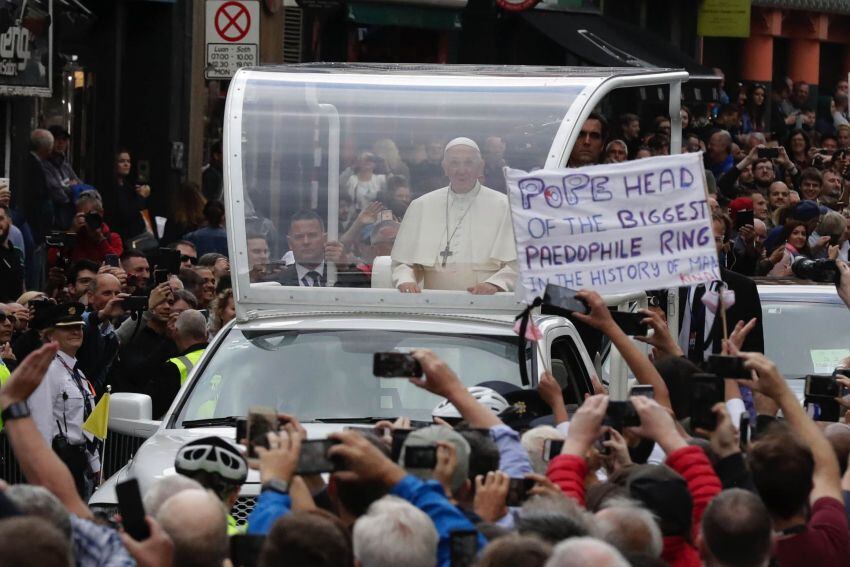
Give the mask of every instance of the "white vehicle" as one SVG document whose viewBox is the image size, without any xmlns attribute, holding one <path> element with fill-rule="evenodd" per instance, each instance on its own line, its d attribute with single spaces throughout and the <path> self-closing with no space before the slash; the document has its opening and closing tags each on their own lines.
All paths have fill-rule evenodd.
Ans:
<svg viewBox="0 0 850 567">
<path fill-rule="evenodd" d="M 234 440 L 234 419 L 258 404 L 296 415 L 314 438 L 351 425 L 404 415 L 425 422 L 441 400 L 403 380 L 376 379 L 370 370 L 373 352 L 430 348 L 446 361 L 468 386 L 496 380 L 521 388 L 535 387 L 544 368 L 551 368 L 564 389 L 566 402 L 577 403 L 590 388 L 590 376 L 597 371 L 575 327 L 565 318 L 544 315 L 536 320 L 544 336 L 519 355 L 513 319 L 524 307 L 516 294 L 472 295 L 464 289 L 402 294 L 392 284 L 390 257 L 378 254 L 368 268 L 329 262 L 323 268 L 329 287 L 281 285 L 282 278 L 258 278 L 257 264 L 270 262 L 254 246 L 259 239 L 271 249 L 273 261 L 298 242 L 285 244 L 288 216 L 303 208 L 320 210 L 328 241 L 339 240 L 340 191 L 372 183 L 377 172 L 351 167 L 351 148 L 386 148 L 388 139 L 413 150 L 408 156 L 412 189 L 416 194 L 440 187 L 442 149 L 428 148 L 429 141 L 465 136 L 478 141 L 488 160 L 491 137 L 503 140 L 505 147 L 501 164 L 526 169 L 564 166 L 586 117 L 606 95 L 616 88 L 658 86 L 668 89 L 673 130 L 671 147 L 680 147 L 680 91 L 688 76 L 684 71 L 632 69 L 467 67 L 334 64 L 240 70 L 230 86 L 225 114 L 225 189 L 230 257 L 238 317 L 215 337 L 162 420 L 152 420 L 150 398 L 136 394 L 113 395 L 107 455 L 108 468 L 120 467 L 138 446 L 131 460 L 93 495 L 90 504 L 98 508 L 115 506 L 114 483 L 132 475 L 140 480 L 143 491 L 158 477 L 173 473 L 176 450 L 190 439 L 213 434 Z M 253 470 L 233 515 L 244 521 L 260 486 Z M 367 286 L 341 287 L 352 269 L 359 280 L 371 271 Z M 354 243 L 364 257 L 377 253 L 361 233 Z M 609 298 L 609 304 L 626 307 L 644 294 Z M 387 169 L 400 168 L 390 148 L 383 158 Z M 519 363 L 528 366 L 529 384 L 520 383 Z M 612 383 L 613 395 L 623 396 L 623 380 Z M 622 364 L 614 360 L 612 374 L 624 377 Z M 428 185 L 428 172 L 437 176 L 437 185 Z M 304 247 L 312 236 L 303 235 Z"/>
</svg>

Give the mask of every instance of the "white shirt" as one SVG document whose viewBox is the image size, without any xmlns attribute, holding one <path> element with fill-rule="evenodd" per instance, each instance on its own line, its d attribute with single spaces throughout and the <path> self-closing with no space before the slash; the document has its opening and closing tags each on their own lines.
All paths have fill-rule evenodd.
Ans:
<svg viewBox="0 0 850 567">
<path fill-rule="evenodd" d="M 688 287 L 688 296 L 683 316 L 678 342 L 680 347 L 687 357 L 689 350 L 689 345 L 692 312 L 693 310 L 693 300 L 696 286 Z M 713 325 L 714 325 L 715 313 L 706 307 L 704 319 L 704 334 L 703 338 L 704 350 L 704 357 L 713 353 L 713 344 L 708 342 Z M 710 289 L 714 286 L 715 282 L 713 282 L 705 289 Z"/>
<path fill-rule="evenodd" d="M 87 439 L 82 430 L 84 419 L 84 401 L 83 394 L 67 368 L 73 369 L 76 364 L 76 359 L 59 350 L 56 357 L 51 363 L 41 383 L 30 396 L 27 401 L 33 420 L 46 442 L 50 445 L 54 437 L 62 431 L 73 446 L 85 443 Z M 83 378 L 82 383 L 86 397 L 93 409 L 94 399 L 87 380 Z M 82 370 L 78 373 L 83 376 Z"/>
<path fill-rule="evenodd" d="M 321 286 L 321 281 L 314 286 L 312 282 L 312 278 L 306 276 L 310 272 L 316 272 L 321 280 L 322 277 L 326 277 L 325 270 L 325 263 L 322 262 L 314 268 L 308 268 L 298 263 L 295 264 L 300 287 L 314 287 Z M 326 281 L 325 286 L 328 285 Z"/>
<path fill-rule="evenodd" d="M 386 176 L 382 174 L 373 174 L 372 178 L 368 181 L 361 181 L 355 173 L 347 180 L 347 192 L 358 211 L 362 211 L 375 201 L 380 191 L 383 190 L 386 184 Z"/>
</svg>

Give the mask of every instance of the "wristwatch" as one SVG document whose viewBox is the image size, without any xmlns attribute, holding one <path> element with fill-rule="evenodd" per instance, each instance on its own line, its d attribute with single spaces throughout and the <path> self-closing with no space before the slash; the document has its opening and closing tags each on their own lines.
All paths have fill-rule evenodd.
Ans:
<svg viewBox="0 0 850 567">
<path fill-rule="evenodd" d="M 19 401 L 10 405 L 0 413 L 0 418 L 5 422 L 16 419 L 28 417 L 31 415 L 30 411 L 25 401 Z"/>
<path fill-rule="evenodd" d="M 289 483 L 283 480 L 279 479 L 272 479 L 262 484 L 262 491 L 270 490 L 282 494 L 288 494 Z"/>
</svg>

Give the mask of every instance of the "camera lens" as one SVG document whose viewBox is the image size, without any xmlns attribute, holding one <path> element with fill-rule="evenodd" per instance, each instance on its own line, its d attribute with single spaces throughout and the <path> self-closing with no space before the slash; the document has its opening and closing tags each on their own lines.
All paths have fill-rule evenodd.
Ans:
<svg viewBox="0 0 850 567">
<path fill-rule="evenodd" d="M 818 259 L 820 260 L 813 260 L 803 257 L 799 257 L 793 262 L 791 267 L 794 275 L 799 278 L 821 283 L 840 283 L 840 274 L 834 260 Z"/>
</svg>

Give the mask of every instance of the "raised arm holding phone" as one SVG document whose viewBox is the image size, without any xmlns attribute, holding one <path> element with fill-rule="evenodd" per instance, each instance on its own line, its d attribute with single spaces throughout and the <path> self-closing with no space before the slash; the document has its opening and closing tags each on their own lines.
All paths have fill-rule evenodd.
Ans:
<svg viewBox="0 0 850 567">
<path fill-rule="evenodd" d="M 613 345 L 620 353 L 640 384 L 651 385 L 654 389 L 655 400 L 664 407 L 671 408 L 669 393 L 665 383 L 651 362 L 629 338 L 614 320 L 603 298 L 596 292 L 588 290 L 582 290 L 575 296 L 587 303 L 589 310 L 588 314 L 576 312 L 571 315 L 578 320 L 604 333 L 611 341 Z"/>
</svg>

